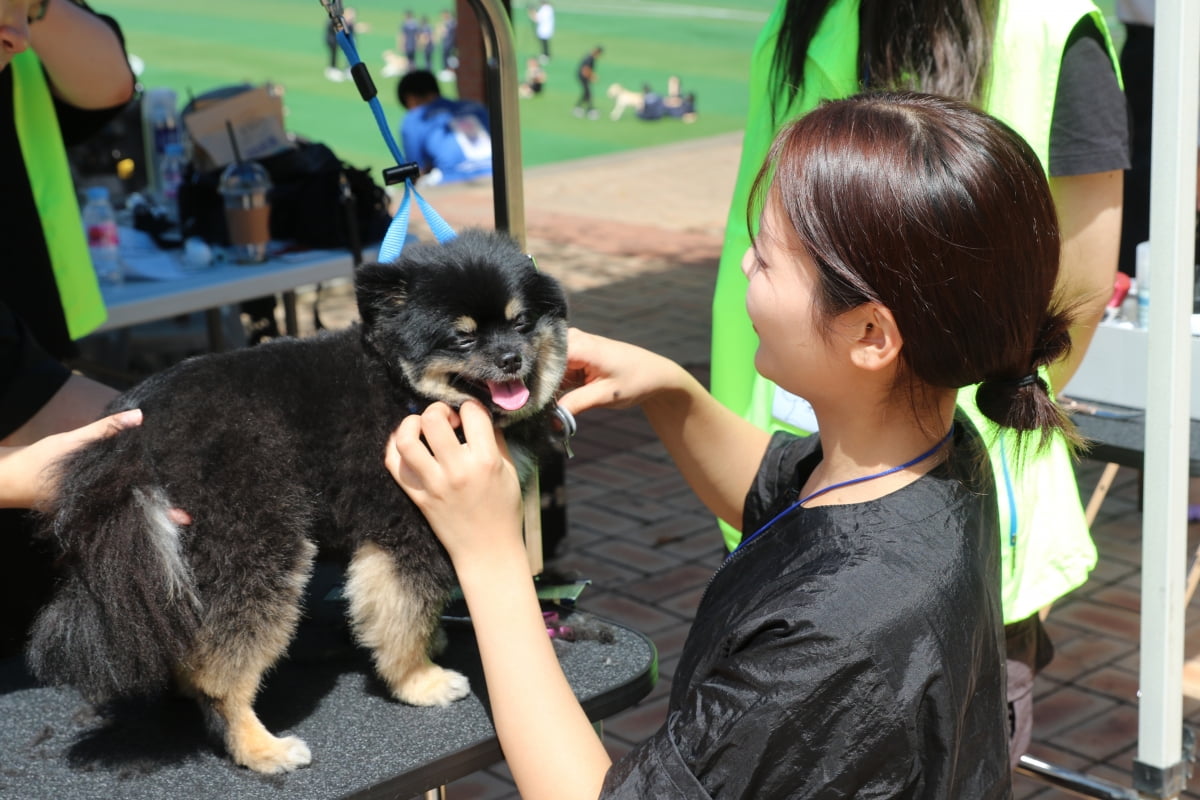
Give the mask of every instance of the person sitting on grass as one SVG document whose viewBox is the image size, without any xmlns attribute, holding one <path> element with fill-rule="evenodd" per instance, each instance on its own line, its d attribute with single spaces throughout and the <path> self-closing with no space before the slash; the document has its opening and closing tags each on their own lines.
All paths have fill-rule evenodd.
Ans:
<svg viewBox="0 0 1200 800">
<path fill-rule="evenodd" d="M 490 177 L 492 173 L 492 145 L 487 110 L 480 103 L 443 97 L 436 77 L 429 70 L 413 70 L 401 78 L 397 87 L 398 99 L 405 112 L 400 131 L 405 156 L 418 164 L 421 170 L 420 184 L 429 186 Z"/>
<path fill-rule="evenodd" d="M 539 59 L 532 57 L 527 60 L 524 80 L 519 87 L 519 96 L 527 99 L 539 95 L 543 90 L 546 80 L 546 74 Z"/>
</svg>

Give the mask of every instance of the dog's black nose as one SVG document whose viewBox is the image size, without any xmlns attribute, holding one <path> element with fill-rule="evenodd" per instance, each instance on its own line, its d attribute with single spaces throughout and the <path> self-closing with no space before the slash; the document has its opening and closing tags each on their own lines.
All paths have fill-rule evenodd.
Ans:
<svg viewBox="0 0 1200 800">
<path fill-rule="evenodd" d="M 522 358 L 520 354 L 515 352 L 501 354 L 497 360 L 497 365 L 502 369 L 510 373 L 514 373 L 520 370 L 522 366 Z"/>
</svg>

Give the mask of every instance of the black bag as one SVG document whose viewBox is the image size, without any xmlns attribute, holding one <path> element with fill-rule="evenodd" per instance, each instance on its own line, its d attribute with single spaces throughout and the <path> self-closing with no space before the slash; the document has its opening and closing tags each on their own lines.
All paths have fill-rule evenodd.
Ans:
<svg viewBox="0 0 1200 800">
<path fill-rule="evenodd" d="M 299 141 L 294 149 L 259 160 L 273 181 L 269 196 L 271 206 L 270 227 L 272 239 L 293 241 L 301 245 L 318 248 L 348 248 L 356 250 L 364 244 L 381 241 L 391 220 L 387 192 L 373 180 L 368 171 L 345 164 L 325 144 Z M 197 172 L 190 168 L 180 191 L 180 214 L 185 236 L 198 236 L 216 244 L 228 244 L 222 201 L 218 189 L 221 170 Z"/>
</svg>

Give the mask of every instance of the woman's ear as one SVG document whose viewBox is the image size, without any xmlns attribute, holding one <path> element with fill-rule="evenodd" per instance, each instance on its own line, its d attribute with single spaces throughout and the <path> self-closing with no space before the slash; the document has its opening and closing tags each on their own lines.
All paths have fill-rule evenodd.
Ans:
<svg viewBox="0 0 1200 800">
<path fill-rule="evenodd" d="M 890 310 L 884 306 L 877 303 L 866 303 L 847 313 L 847 321 L 851 326 L 852 335 L 851 354 L 852 363 L 863 369 L 878 370 L 892 367 L 897 363 L 903 343 L 898 327 Z"/>
</svg>

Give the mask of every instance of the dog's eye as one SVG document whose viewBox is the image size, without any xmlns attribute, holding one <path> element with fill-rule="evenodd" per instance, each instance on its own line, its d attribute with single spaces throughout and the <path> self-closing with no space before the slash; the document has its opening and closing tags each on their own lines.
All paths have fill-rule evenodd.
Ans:
<svg viewBox="0 0 1200 800">
<path fill-rule="evenodd" d="M 527 333 L 534 327 L 532 315 L 528 313 L 524 312 L 516 317 L 513 321 L 513 326 L 516 331 L 523 334 Z"/>
<path fill-rule="evenodd" d="M 473 348 L 476 342 L 476 335 L 472 333 L 457 333 L 452 344 L 454 348 L 461 351 L 467 351 Z"/>
</svg>

